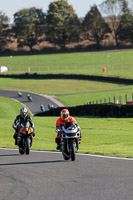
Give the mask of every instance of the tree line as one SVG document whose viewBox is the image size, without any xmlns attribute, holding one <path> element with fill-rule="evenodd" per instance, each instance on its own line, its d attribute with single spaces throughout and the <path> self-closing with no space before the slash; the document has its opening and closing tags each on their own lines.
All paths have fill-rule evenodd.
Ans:
<svg viewBox="0 0 133 200">
<path fill-rule="evenodd" d="M 30 51 L 32 51 L 35 45 L 38 45 L 44 41 L 48 42 L 56 47 L 61 47 L 59 48 L 65 49 L 68 44 L 77 43 L 84 41 L 88 41 L 93 42 L 96 46 L 96 48 L 100 48 L 104 40 L 112 36 L 115 42 L 115 46 L 117 47 L 123 44 L 123 42 L 132 45 L 133 43 L 133 17 L 132 6 L 128 0 L 105 0 L 99 7 L 94 4 L 90 9 L 83 19 L 79 19 L 72 6 L 73 5 L 69 5 L 67 0 L 56 0 L 49 4 L 47 13 L 44 13 L 42 10 L 35 7 L 20 10 L 14 14 L 14 20 L 13 25 L 9 24 L 9 18 L 2 12 L 0 12 L 0 48 L 2 52 L 6 49 L 6 45 L 15 41 L 17 41 L 17 47 L 29 47 Z M 106 15 L 106 18 L 101 15 Z"/>
</svg>

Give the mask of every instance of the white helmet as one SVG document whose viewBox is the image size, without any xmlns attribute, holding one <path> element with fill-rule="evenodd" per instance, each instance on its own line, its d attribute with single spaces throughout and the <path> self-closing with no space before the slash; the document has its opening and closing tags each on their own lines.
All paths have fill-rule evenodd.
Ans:
<svg viewBox="0 0 133 200">
<path fill-rule="evenodd" d="M 26 117 L 27 115 L 27 109 L 23 107 L 20 109 L 20 113 L 22 117 Z"/>
</svg>

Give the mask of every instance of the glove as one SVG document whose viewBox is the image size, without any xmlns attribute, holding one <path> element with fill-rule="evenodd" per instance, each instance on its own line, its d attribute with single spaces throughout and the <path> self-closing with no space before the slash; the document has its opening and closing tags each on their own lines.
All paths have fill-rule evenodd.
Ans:
<svg viewBox="0 0 133 200">
<path fill-rule="evenodd" d="M 33 131 L 33 137 L 35 137 L 35 133 Z"/>
</svg>

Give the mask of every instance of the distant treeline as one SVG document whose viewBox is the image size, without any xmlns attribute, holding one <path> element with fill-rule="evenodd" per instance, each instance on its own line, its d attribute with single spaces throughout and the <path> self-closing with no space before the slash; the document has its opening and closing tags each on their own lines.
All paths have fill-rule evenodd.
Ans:
<svg viewBox="0 0 133 200">
<path fill-rule="evenodd" d="M 85 44 L 88 49 L 92 47 L 99 49 L 103 46 L 111 46 L 119 47 L 125 45 L 133 45 L 133 14 L 132 10 L 133 6 L 126 0 L 105 0 L 100 6 L 93 5 L 87 13 L 82 19 L 78 18 L 78 17 L 73 8 L 72 5 L 69 5 L 67 0 L 57 0 L 49 4 L 49 8 L 46 14 L 42 10 L 35 7 L 20 10 L 14 14 L 14 20 L 13 24 L 9 24 L 9 18 L 2 12 L 0 12 L 0 52 L 6 52 L 10 51 L 9 45 L 13 43 L 17 43 L 18 50 L 28 47 L 31 52 L 33 51 L 35 47 L 41 45 L 42 50 L 46 48 L 65 49 L 73 45 L 74 48 L 82 49 Z M 48 46 L 42 47 L 44 43 Z M 106 18 L 102 16 L 102 14 L 107 16 Z"/>
</svg>

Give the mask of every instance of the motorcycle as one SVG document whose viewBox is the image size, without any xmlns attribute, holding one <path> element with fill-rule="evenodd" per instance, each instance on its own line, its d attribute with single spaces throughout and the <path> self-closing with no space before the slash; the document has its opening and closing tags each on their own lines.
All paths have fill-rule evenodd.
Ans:
<svg viewBox="0 0 133 200">
<path fill-rule="evenodd" d="M 22 154 L 26 153 L 28 155 L 30 152 L 30 148 L 32 145 L 32 143 L 33 129 L 30 125 L 29 122 L 24 122 L 26 123 L 21 123 L 18 134 L 17 140 L 17 144 L 19 149 L 19 153 Z"/>
<path fill-rule="evenodd" d="M 28 101 L 32 101 L 32 98 L 28 93 L 27 97 Z"/>
<path fill-rule="evenodd" d="M 48 104 L 48 108 L 49 110 L 53 108 L 55 107 L 52 105 L 52 104 Z"/>
<path fill-rule="evenodd" d="M 19 97 L 22 97 L 22 94 L 19 90 L 17 93 Z"/>
<path fill-rule="evenodd" d="M 41 103 L 40 108 L 43 113 L 45 110 L 45 108 L 43 104 L 42 105 Z"/>
<path fill-rule="evenodd" d="M 66 122 L 62 128 L 61 141 L 61 147 L 60 149 L 62 153 L 64 160 L 68 160 L 71 159 L 71 161 L 75 161 L 76 157 L 76 152 L 77 152 L 79 148 L 80 138 L 80 131 L 78 127 L 72 122 Z"/>
</svg>

